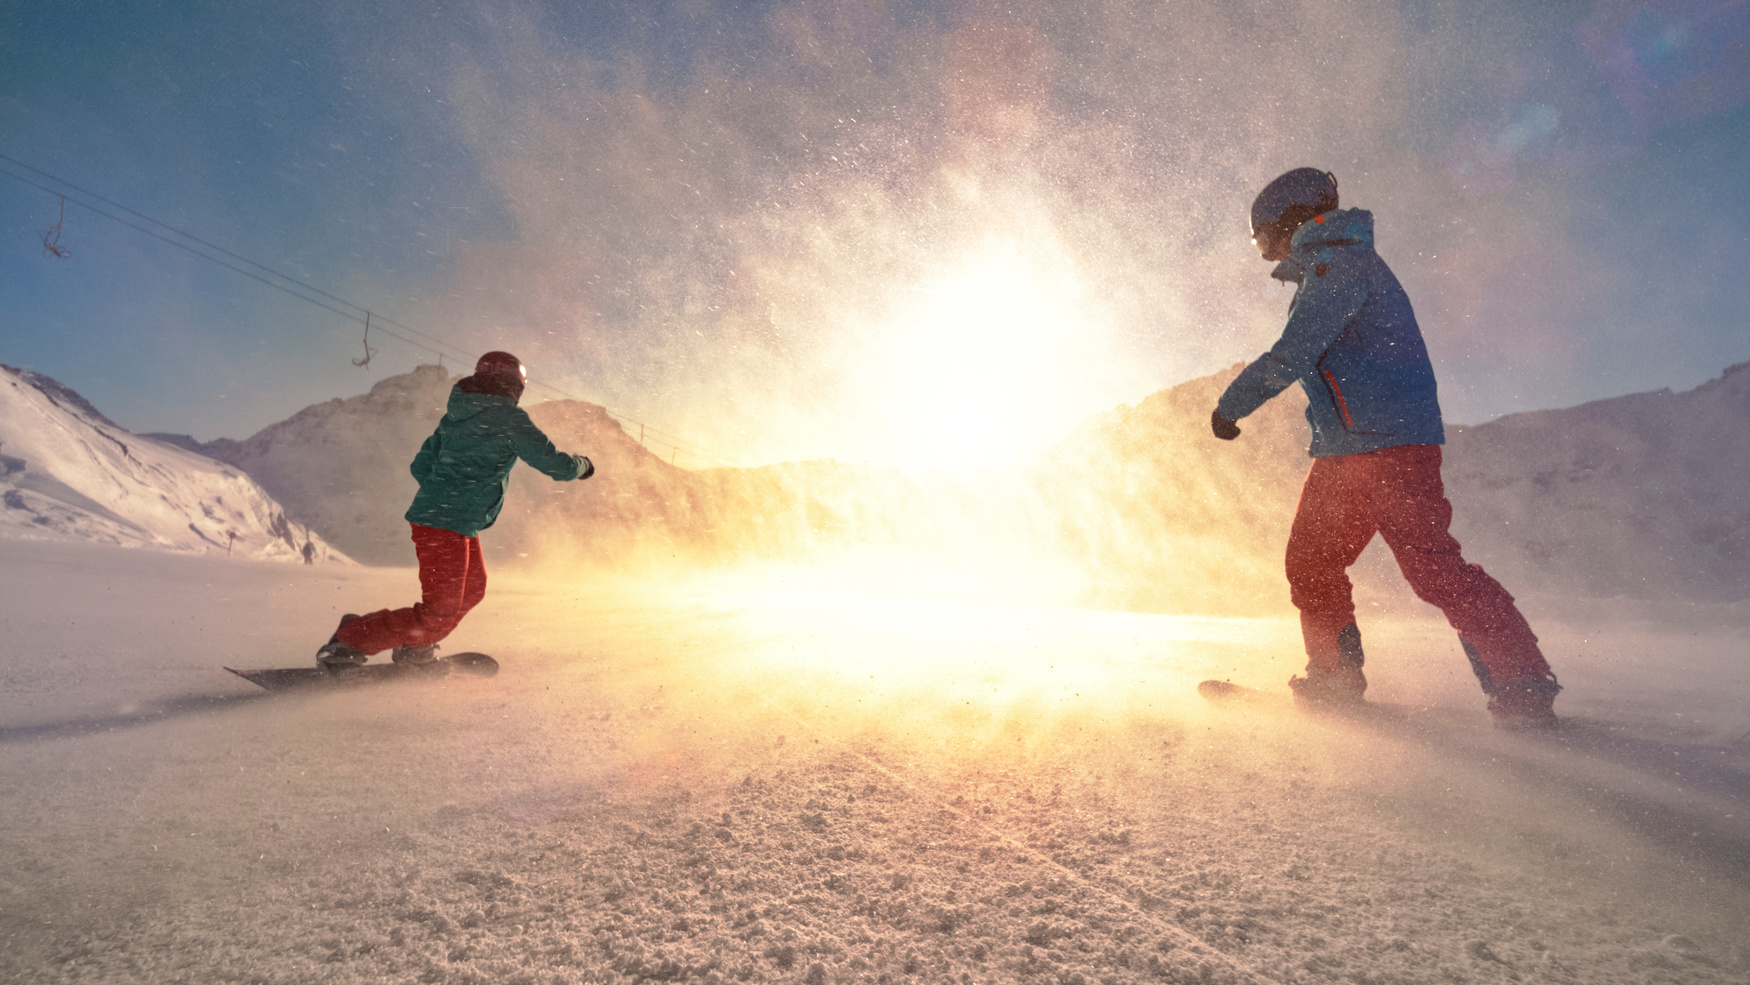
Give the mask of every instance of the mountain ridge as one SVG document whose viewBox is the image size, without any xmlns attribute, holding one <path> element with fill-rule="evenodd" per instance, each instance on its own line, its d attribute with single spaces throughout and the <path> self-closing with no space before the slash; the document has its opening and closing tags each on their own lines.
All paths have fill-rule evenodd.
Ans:
<svg viewBox="0 0 1750 985">
<path fill-rule="evenodd" d="M 562 399 L 528 406 L 529 415 L 562 449 L 591 456 L 599 473 L 586 483 L 555 483 L 519 465 L 493 541 L 494 553 L 576 566 L 821 558 L 861 546 L 901 546 L 943 562 L 1008 551 L 1079 573 L 1099 603 L 1149 609 L 1249 611 L 1285 604 L 1280 556 L 1307 464 L 1303 395 L 1294 387 L 1243 421 L 1239 440 L 1219 443 L 1208 434 L 1208 411 L 1241 363 L 1089 418 L 1022 468 L 980 473 L 977 481 L 833 462 L 796 462 L 742 469 L 681 470 L 644 448 L 599 405 Z M 1513 413 L 1479 425 L 1449 425 L 1443 474 L 1464 551 L 1511 587 L 1584 595 L 1739 600 L 1750 594 L 1750 364 L 1741 363 L 1691 391 L 1628 394 L 1561 409 Z M 453 378 L 438 366 L 379 380 L 368 393 L 314 405 L 245 439 L 196 442 L 183 436 L 156 436 L 247 472 L 299 522 L 366 564 L 412 564 L 403 513 L 416 488 L 406 464 L 441 416 Z"/>
<path fill-rule="evenodd" d="M 307 527 L 300 531 L 277 502 L 247 473 L 185 449 L 126 431 L 70 388 L 39 372 L 0 365 L 0 466 L 0 536 L 34 540 L 77 540 L 188 553 L 224 553 L 264 560 L 298 561 L 308 545 L 311 558 L 350 564 L 351 560 Z"/>
</svg>

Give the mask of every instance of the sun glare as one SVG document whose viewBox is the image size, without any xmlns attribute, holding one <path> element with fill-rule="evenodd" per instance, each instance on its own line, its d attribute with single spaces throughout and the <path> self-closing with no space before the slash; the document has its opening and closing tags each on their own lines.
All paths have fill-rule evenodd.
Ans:
<svg viewBox="0 0 1750 985">
<path fill-rule="evenodd" d="M 910 300 L 894 315 L 874 380 L 894 460 L 933 467 L 1005 465 L 1058 439 L 1083 417 L 1123 402 L 1126 367 L 1113 348 L 1110 319 L 1062 250 L 1030 240 L 1008 239 L 987 241 L 934 278 L 913 288 Z"/>
<path fill-rule="evenodd" d="M 806 678 L 817 695 L 872 708 L 894 699 L 992 711 L 1024 704 L 1114 714 L 1120 710 L 1195 695 L 1189 683 L 1208 676 L 1233 676 L 1243 663 L 1264 661 L 1281 649 L 1278 621 L 1103 611 L 1009 596 L 999 585 L 975 586 L 913 566 L 910 580 L 897 577 L 897 559 L 873 563 L 866 559 L 827 567 L 772 565 L 743 568 L 730 575 L 691 582 L 699 604 L 731 613 L 738 632 L 757 642 L 738 658 L 736 672 L 769 672 L 794 682 Z"/>
</svg>

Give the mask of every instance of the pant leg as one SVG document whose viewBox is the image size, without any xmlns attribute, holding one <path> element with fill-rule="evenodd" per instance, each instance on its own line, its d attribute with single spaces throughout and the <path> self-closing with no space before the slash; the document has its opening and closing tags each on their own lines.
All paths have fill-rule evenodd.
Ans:
<svg viewBox="0 0 1750 985">
<path fill-rule="evenodd" d="M 1381 486 L 1377 514 L 1382 534 L 1416 595 L 1440 609 L 1459 635 L 1485 690 L 1529 678 L 1541 679 L 1551 673 L 1534 634 L 1509 593 L 1480 567 L 1463 559 L 1460 545 L 1449 531 L 1453 508 L 1446 498 L 1440 474 L 1442 452 L 1438 444 L 1395 447 L 1378 452 Z"/>
<path fill-rule="evenodd" d="M 438 528 L 412 525 L 412 535 L 418 559 L 422 599 L 409 608 L 378 610 L 353 621 L 339 631 L 340 641 L 371 655 L 397 646 L 423 647 L 447 637 L 469 609 L 483 598 L 485 583 L 478 540 Z"/>
<path fill-rule="evenodd" d="M 1376 532 L 1364 463 L 1356 461 L 1365 455 L 1315 459 L 1304 482 L 1287 549 L 1285 566 L 1293 603 L 1300 612 L 1309 670 L 1336 671 L 1343 661 L 1338 635 L 1355 621 L 1352 584 L 1346 573 Z"/>
<path fill-rule="evenodd" d="M 487 579 L 483 556 L 478 537 L 466 538 L 468 549 L 468 568 L 459 608 L 456 617 L 457 623 L 483 599 L 486 593 Z"/>
</svg>

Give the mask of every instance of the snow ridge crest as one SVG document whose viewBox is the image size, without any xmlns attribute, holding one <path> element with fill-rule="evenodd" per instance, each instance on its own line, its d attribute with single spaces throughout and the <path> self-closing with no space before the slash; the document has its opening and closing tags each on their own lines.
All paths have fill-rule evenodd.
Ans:
<svg viewBox="0 0 1750 985">
<path fill-rule="evenodd" d="M 353 563 L 319 536 L 294 524 L 280 505 L 246 474 L 205 456 L 130 432 L 114 423 L 76 392 L 42 373 L 0 365 L 0 483 L 0 537 L 30 540 L 85 541 L 186 553 L 219 553 L 264 560 L 320 560 Z"/>
</svg>

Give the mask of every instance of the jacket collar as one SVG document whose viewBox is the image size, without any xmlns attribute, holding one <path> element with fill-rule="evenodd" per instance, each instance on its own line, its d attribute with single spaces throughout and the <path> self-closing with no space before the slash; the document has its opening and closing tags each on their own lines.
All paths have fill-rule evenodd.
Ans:
<svg viewBox="0 0 1750 985">
<path fill-rule="evenodd" d="M 1358 247 L 1371 249 L 1373 245 L 1373 220 L 1370 212 L 1362 209 L 1333 210 L 1298 226 L 1291 238 L 1290 256 L 1275 267 L 1271 275 L 1276 280 L 1298 284 L 1303 282 L 1305 272 L 1318 264 L 1328 264 L 1339 249 Z"/>
<path fill-rule="evenodd" d="M 454 420 L 466 420 L 475 416 L 494 406 L 515 406 L 517 402 L 514 398 L 502 394 L 478 392 L 464 387 L 459 384 L 452 387 L 447 404 L 446 413 Z"/>
</svg>

